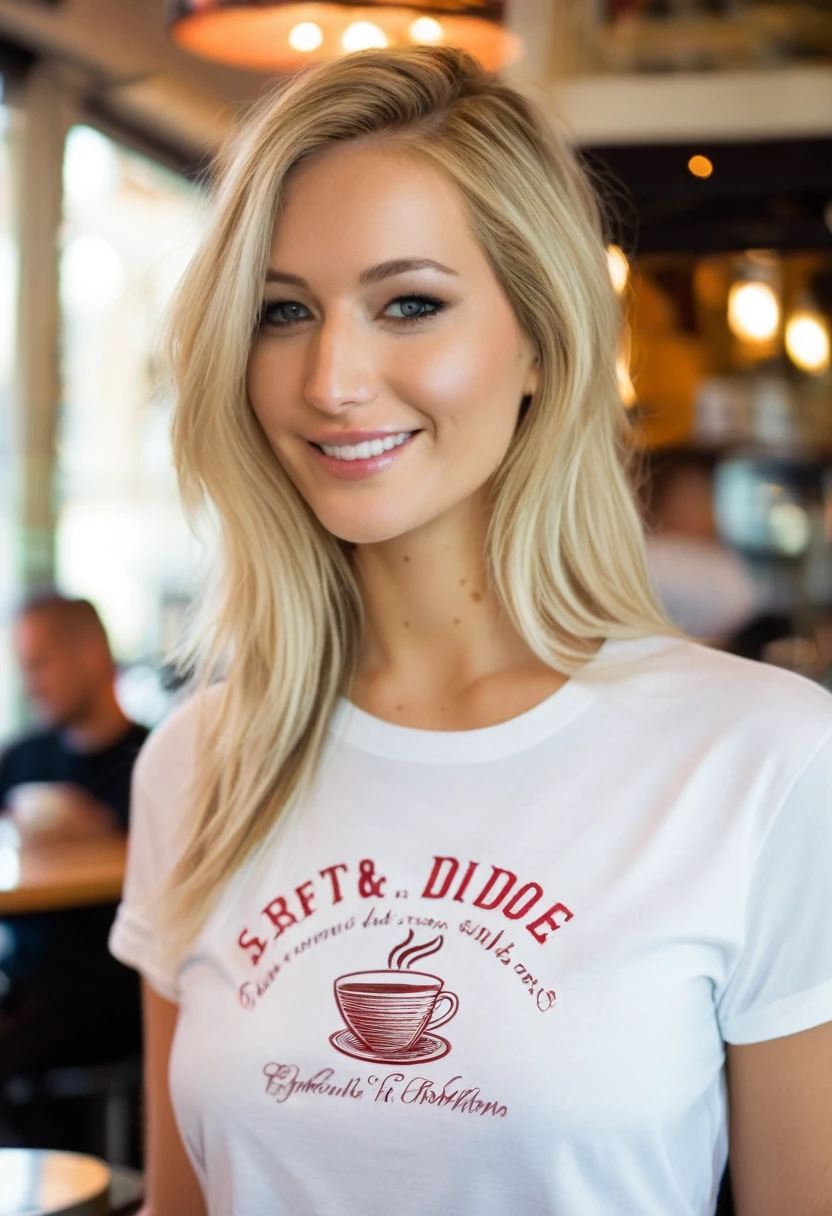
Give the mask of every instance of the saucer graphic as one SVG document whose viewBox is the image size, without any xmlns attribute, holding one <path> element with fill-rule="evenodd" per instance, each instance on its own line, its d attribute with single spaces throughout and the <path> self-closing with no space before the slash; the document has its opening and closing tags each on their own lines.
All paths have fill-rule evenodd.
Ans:
<svg viewBox="0 0 832 1216">
<path fill-rule="evenodd" d="M 340 1052 L 357 1059 L 381 1063 L 416 1064 L 439 1060 L 451 1050 L 450 1043 L 441 1036 L 430 1033 L 423 1033 L 416 1043 L 405 1049 L 396 1049 L 389 1052 L 382 1052 L 368 1048 L 351 1030 L 345 1028 L 331 1035 L 328 1041 Z"/>
</svg>

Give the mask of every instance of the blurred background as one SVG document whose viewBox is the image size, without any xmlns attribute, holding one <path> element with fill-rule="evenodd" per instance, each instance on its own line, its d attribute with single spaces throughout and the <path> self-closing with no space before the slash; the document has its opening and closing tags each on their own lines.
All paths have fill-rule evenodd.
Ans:
<svg viewBox="0 0 832 1216">
<path fill-rule="evenodd" d="M 658 452 L 666 453 L 663 483 L 688 475 L 702 452 L 698 467 L 713 497 L 712 538 L 734 551 L 755 583 L 748 615 L 778 616 L 789 644 L 760 646 L 769 657 L 828 679 L 829 657 L 814 634 L 832 603 L 830 559 L 832 412 L 829 345 L 832 310 L 832 11 L 824 0 L 517 0 L 486 12 L 507 41 L 485 51 L 559 118 L 590 165 L 608 208 L 611 268 L 626 298 L 631 335 L 621 361 L 622 390 L 650 476 Z M 201 553 L 178 511 L 168 445 L 170 402 L 158 382 L 155 343 L 160 316 L 204 224 L 209 158 L 244 106 L 275 78 L 328 48 L 292 51 L 298 28 L 330 30 L 292 17 L 298 5 L 276 5 L 285 24 L 265 40 L 226 25 L 221 39 L 170 21 L 189 6 L 137 0 L 0 0 L 0 740 L 27 721 L 9 637 L 11 607 L 28 590 L 51 583 L 97 604 L 119 664 L 119 693 L 132 716 L 152 725 L 169 703 L 162 666 L 198 581 Z M 422 21 L 429 41 L 442 34 L 441 0 Z M 387 28 L 369 4 L 347 28 Z M 721 641 L 743 623 L 728 611 L 716 630 Z M 672 528 L 701 533 L 704 523 L 676 518 Z M 351 5 L 318 6 L 349 15 Z"/>
<path fill-rule="evenodd" d="M 626 307 L 627 325 L 618 378 L 637 450 L 653 578 L 672 618 L 703 642 L 793 669 L 832 688 L 832 9 L 828 0 L 445 0 L 399 8 L 372 1 L 308 4 L 197 0 L 0 0 L 0 747 L 36 723 L 15 648 L 15 605 L 46 586 L 95 604 L 109 637 L 123 720 L 153 726 L 177 694 L 165 657 L 178 640 L 212 544 L 191 536 L 178 508 L 168 437 L 171 402 L 158 373 L 158 330 L 165 307 L 205 225 L 211 158 L 244 106 L 302 63 L 386 43 L 451 41 L 464 44 L 534 97 L 569 135 L 594 178 L 605 208 L 610 273 Z M 89 1141 L 101 1154 L 138 1163 L 137 1140 L 114 1134 L 111 1120 L 107 1139 Z M 0 893 L 18 883 L 19 869 L 4 867 L 0 840 Z"/>
</svg>

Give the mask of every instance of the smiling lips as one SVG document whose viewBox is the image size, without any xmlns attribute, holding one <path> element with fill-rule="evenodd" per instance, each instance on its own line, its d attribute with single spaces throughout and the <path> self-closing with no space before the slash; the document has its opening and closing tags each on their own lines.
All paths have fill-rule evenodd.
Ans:
<svg viewBox="0 0 832 1216">
<path fill-rule="evenodd" d="M 398 432 L 371 432 L 344 434 L 344 442 L 332 443 L 310 441 L 310 446 L 318 461 L 329 473 L 342 480 L 358 480 L 373 476 L 390 466 L 416 435 L 418 431 L 402 431 Z"/>
<path fill-rule="evenodd" d="M 353 444 L 331 445 L 322 443 L 318 445 L 327 456 L 344 461 L 366 460 L 371 458 L 380 456 L 385 452 L 399 446 L 412 436 L 413 432 L 404 431 L 388 435 L 382 438 L 378 437 Z"/>
</svg>

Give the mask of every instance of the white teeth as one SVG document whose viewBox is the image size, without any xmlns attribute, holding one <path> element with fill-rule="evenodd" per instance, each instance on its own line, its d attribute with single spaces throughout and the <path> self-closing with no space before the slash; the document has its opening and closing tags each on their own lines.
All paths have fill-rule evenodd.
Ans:
<svg viewBox="0 0 832 1216">
<path fill-rule="evenodd" d="M 348 461 L 365 460 L 379 455 L 401 444 L 411 437 L 414 432 L 403 432 L 381 439 L 375 439 L 371 441 L 364 441 L 356 445 L 335 446 L 323 444 L 319 445 L 325 454 L 336 459 Z"/>
</svg>

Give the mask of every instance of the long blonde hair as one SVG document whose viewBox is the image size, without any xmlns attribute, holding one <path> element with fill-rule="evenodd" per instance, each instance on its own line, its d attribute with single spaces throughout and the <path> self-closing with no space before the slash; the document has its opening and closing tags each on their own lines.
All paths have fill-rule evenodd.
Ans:
<svg viewBox="0 0 832 1216">
<path fill-rule="evenodd" d="M 336 701 L 350 685 L 362 627 L 361 602 L 346 548 L 321 527 L 281 468 L 246 399 L 246 366 L 260 311 L 269 253 L 287 174 L 301 161 L 335 144 L 370 137 L 392 139 L 450 175 L 467 202 L 473 229 L 521 325 L 535 344 L 541 365 L 540 383 L 495 480 L 487 559 L 493 586 L 516 628 L 537 656 L 566 675 L 582 664 L 599 639 L 669 631 L 648 584 L 640 523 L 627 473 L 627 426 L 614 367 L 621 334 L 620 305 L 610 283 L 598 204 L 567 142 L 525 99 L 458 49 L 424 48 L 357 53 L 299 75 L 257 107 L 222 158 L 213 222 L 180 287 L 170 318 L 170 354 L 177 399 L 172 438 L 183 503 L 193 519 L 208 502 L 219 519 L 221 546 L 212 587 L 185 651 L 201 688 L 224 669 L 221 709 L 205 720 L 188 843 L 165 889 L 169 941 L 183 948 L 198 932 L 223 884 L 270 835 L 275 825 L 310 787 Z"/>
</svg>

